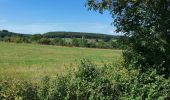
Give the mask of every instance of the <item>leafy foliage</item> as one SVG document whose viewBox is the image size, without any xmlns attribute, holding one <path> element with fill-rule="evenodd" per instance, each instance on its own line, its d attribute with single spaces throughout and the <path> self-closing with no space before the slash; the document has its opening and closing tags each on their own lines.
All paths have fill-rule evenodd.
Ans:
<svg viewBox="0 0 170 100">
<path fill-rule="evenodd" d="M 170 19 L 169 21 L 170 15 L 170 0 L 87 0 L 87 7 L 91 10 L 100 11 L 98 12 L 102 13 L 106 10 L 108 10 L 112 16 L 115 22 L 113 22 L 117 29 L 117 32 L 121 32 L 125 34 L 126 38 L 127 45 L 125 50 L 123 54 L 124 60 L 124 65 L 130 71 L 135 70 L 133 69 L 140 71 L 136 78 L 132 78 L 129 82 L 125 83 L 125 90 L 121 99 L 136 100 L 150 99 L 148 100 L 157 99 L 166 100 L 170 99 L 170 84 L 170 80 L 168 79 L 170 75 Z"/>
<path fill-rule="evenodd" d="M 170 80 L 165 78 L 162 76 L 158 75 L 154 69 L 151 69 L 141 75 L 140 75 L 138 70 L 133 70 L 129 71 L 123 67 L 120 66 L 120 64 L 109 65 L 97 66 L 89 61 L 87 60 L 82 60 L 80 65 L 79 65 L 78 69 L 67 69 L 68 72 L 66 74 L 57 76 L 52 78 L 48 77 L 47 76 L 42 79 L 42 81 L 37 84 L 34 84 L 28 81 L 8 80 L 6 80 L 0 81 L 0 99 L 3 100 L 19 100 L 17 99 L 26 100 L 81 100 L 102 100 L 100 99 L 109 100 L 127 100 L 156 99 L 163 99 L 168 100 L 170 97 Z"/>
<path fill-rule="evenodd" d="M 36 86 L 29 82 L 25 81 L 21 81 L 13 79 L 9 79 L 11 80 L 1 81 L 0 82 L 0 99 L 3 100 L 23 100 L 21 99 L 26 100 L 36 100 L 38 99 L 37 94 L 37 90 Z"/>
<path fill-rule="evenodd" d="M 125 84 L 127 84 L 126 89 L 124 96 L 123 96 L 120 98 L 131 100 L 133 99 L 136 100 L 146 99 L 151 100 L 155 99 L 162 100 L 169 100 L 170 98 L 170 80 L 164 78 L 164 77 L 157 74 L 156 70 L 152 69 L 149 70 L 145 73 L 141 74 L 143 75 L 138 75 L 137 77 L 133 79 L 128 83 Z"/>
<path fill-rule="evenodd" d="M 99 1 L 95 0 L 87 0 L 87 5 L 89 9 L 97 10 L 101 13 L 106 10 L 108 10 L 113 17 L 114 19 L 114 24 L 117 28 L 117 32 L 121 32 L 125 33 L 126 36 L 129 37 L 128 42 L 128 48 L 125 52 L 125 66 L 127 67 L 131 67 L 139 69 L 143 72 L 147 71 L 148 67 L 157 69 L 158 74 L 163 74 L 167 75 L 164 77 L 169 77 L 170 67 L 170 19 L 169 21 L 170 15 L 170 1 L 168 0 L 115 0 L 103 0 Z"/>
</svg>

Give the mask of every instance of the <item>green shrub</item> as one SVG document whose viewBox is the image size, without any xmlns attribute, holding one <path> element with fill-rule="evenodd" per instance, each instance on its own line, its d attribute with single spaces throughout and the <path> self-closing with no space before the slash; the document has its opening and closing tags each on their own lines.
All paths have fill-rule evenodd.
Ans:
<svg viewBox="0 0 170 100">
<path fill-rule="evenodd" d="M 79 40 L 77 38 L 73 38 L 72 41 L 72 45 L 78 47 L 79 45 Z"/>
<path fill-rule="evenodd" d="M 36 89 L 36 85 L 35 87 L 32 83 L 24 81 L 14 80 L 9 80 L 5 81 L 1 81 L 0 84 L 0 100 L 36 100 L 38 99 Z"/>
<path fill-rule="evenodd" d="M 126 75 L 127 74 L 120 74 L 123 73 L 127 73 L 122 69 L 120 69 L 114 68 L 117 72 L 113 78 L 112 73 L 113 75 L 112 71 L 110 71 L 112 68 L 111 66 L 105 65 L 101 67 L 98 67 L 94 64 L 87 60 L 83 60 L 77 70 L 74 70 L 70 72 L 63 76 L 59 76 L 56 78 L 49 81 L 49 79 L 45 79 L 44 82 L 40 83 L 42 84 L 38 92 L 40 98 L 46 100 L 56 100 L 54 99 L 61 100 L 86 100 L 90 100 L 88 99 L 95 100 L 105 99 L 108 100 L 113 99 L 117 100 L 122 94 L 124 90 L 123 91 L 122 84 L 127 80 L 124 80 Z M 118 77 L 122 79 L 120 79 L 118 81 Z M 107 71 L 106 69 L 107 66 Z"/>
<path fill-rule="evenodd" d="M 162 76 L 158 75 L 155 69 L 150 69 L 152 70 L 149 70 L 145 73 L 141 74 L 143 75 L 140 74 L 127 83 L 126 84 L 126 88 L 124 94 L 125 95 L 120 98 L 124 99 L 129 100 L 169 100 L 170 98 L 170 80 L 167 79 Z"/>
<path fill-rule="evenodd" d="M 140 71 L 136 70 L 128 70 L 121 66 L 121 64 L 117 64 L 109 65 L 104 64 L 103 66 L 98 66 L 94 64 L 87 60 L 83 60 L 80 64 L 77 69 L 73 70 L 68 68 L 66 74 L 54 77 L 44 77 L 41 82 L 37 83 L 39 84 L 34 84 L 28 81 L 21 81 L 13 79 L 13 80 L 0 81 L 0 100 L 146 100 L 144 99 L 153 100 L 158 99 L 162 100 L 163 99 L 167 100 L 170 99 L 170 80 L 165 78 L 164 77 L 157 74 L 156 70 L 153 69 L 149 70 L 145 73 L 141 74 Z"/>
<path fill-rule="evenodd" d="M 41 38 L 38 42 L 39 44 L 50 45 L 51 44 L 51 40 L 47 38 Z"/>
<path fill-rule="evenodd" d="M 8 42 L 10 42 L 10 37 L 7 36 L 3 38 L 3 41 Z"/>
<path fill-rule="evenodd" d="M 37 42 L 42 38 L 44 37 L 40 34 L 33 34 L 35 35 L 31 35 L 31 41 L 33 42 Z"/>
</svg>

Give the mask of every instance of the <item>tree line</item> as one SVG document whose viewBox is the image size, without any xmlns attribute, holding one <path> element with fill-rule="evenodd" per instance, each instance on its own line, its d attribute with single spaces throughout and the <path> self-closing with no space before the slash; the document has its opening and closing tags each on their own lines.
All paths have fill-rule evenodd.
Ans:
<svg viewBox="0 0 170 100">
<path fill-rule="evenodd" d="M 64 32 L 60 31 L 62 32 L 50 32 L 43 34 L 44 37 L 49 38 L 54 38 L 58 37 L 63 38 L 79 38 L 84 37 L 90 39 L 109 39 L 107 40 L 114 38 L 112 37 L 116 38 L 117 36 L 103 34 L 97 33 L 93 33 L 79 32 Z"/>
<path fill-rule="evenodd" d="M 102 34 L 88 33 L 69 32 L 51 32 L 43 34 L 32 34 L 34 35 L 28 34 L 22 34 L 10 32 L 6 30 L 2 30 L 1 32 L 0 30 L 0 41 L 10 42 L 21 43 L 34 43 L 46 45 L 66 46 L 73 47 L 71 46 L 78 47 L 97 48 L 111 49 L 113 48 L 118 49 L 122 49 L 124 48 L 123 41 L 123 37 L 119 36 L 115 36 Z"/>
</svg>

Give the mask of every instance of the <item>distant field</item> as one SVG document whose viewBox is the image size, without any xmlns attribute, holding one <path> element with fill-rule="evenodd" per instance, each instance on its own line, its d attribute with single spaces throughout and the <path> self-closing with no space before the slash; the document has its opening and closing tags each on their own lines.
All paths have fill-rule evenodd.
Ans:
<svg viewBox="0 0 170 100">
<path fill-rule="evenodd" d="M 76 66 L 76 65 L 81 59 L 85 58 L 90 60 L 96 63 L 97 64 L 108 63 L 117 62 L 118 60 L 121 56 L 121 50 L 98 49 L 80 48 L 70 47 L 50 46 L 31 44 L 24 44 L 8 43 L 0 42 L 0 79 L 1 79 L 9 77 L 16 78 L 33 79 L 37 79 L 42 77 L 46 75 L 55 75 L 58 73 L 63 73 L 65 69 L 65 66 L 69 66 L 71 67 Z"/>
</svg>

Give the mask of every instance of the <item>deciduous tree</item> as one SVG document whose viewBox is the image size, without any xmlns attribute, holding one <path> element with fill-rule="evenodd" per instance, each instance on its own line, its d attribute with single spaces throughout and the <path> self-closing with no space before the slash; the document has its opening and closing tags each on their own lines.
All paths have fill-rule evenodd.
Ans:
<svg viewBox="0 0 170 100">
<path fill-rule="evenodd" d="M 145 72 L 148 68 L 152 68 L 157 69 L 158 73 L 161 74 L 168 76 L 168 73 L 170 73 L 170 0 L 87 0 L 87 7 L 91 10 L 100 11 L 98 12 L 102 13 L 106 10 L 109 11 L 113 18 L 114 22 L 113 22 L 117 29 L 117 32 L 121 32 L 125 34 L 129 39 L 128 40 L 128 47 L 125 51 L 124 54 L 125 62 L 125 66 L 129 68 L 137 68 L 141 70 L 141 72 Z"/>
</svg>

